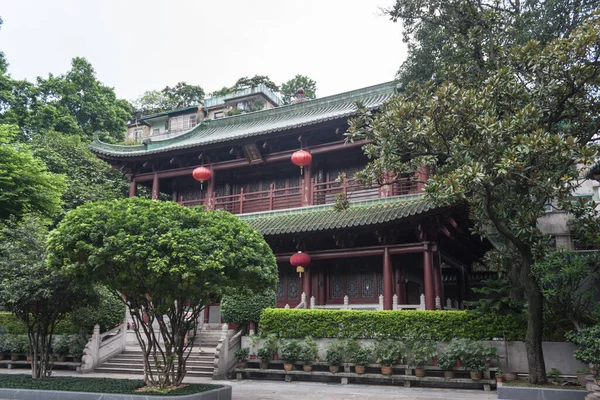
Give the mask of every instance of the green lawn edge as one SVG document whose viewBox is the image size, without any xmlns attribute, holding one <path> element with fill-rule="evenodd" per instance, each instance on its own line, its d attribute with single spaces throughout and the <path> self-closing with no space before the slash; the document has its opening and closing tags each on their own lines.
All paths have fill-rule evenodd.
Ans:
<svg viewBox="0 0 600 400">
<path fill-rule="evenodd" d="M 85 377 L 52 377 L 45 379 L 33 380 L 30 375 L 18 374 L 0 374 L 0 389 L 23 389 L 77 392 L 132 395 L 155 396 L 171 396 L 175 397 L 199 393 L 210 390 L 224 387 L 223 385 L 201 384 L 186 384 L 186 387 L 167 392 L 152 392 L 148 391 L 140 392 L 135 392 L 135 390 L 145 386 L 144 381 L 137 379 L 120 379 Z"/>
</svg>

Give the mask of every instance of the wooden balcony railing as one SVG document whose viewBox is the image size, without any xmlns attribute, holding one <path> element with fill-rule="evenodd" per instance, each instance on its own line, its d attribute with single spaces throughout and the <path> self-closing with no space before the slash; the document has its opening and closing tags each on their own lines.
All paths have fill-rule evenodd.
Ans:
<svg viewBox="0 0 600 400">
<path fill-rule="evenodd" d="M 304 195 L 302 186 L 276 189 L 272 183 L 268 191 L 246 192 L 242 189 L 239 194 L 220 196 L 214 196 L 210 199 L 201 199 L 187 200 L 182 196 L 179 203 L 186 206 L 195 206 L 204 205 L 217 210 L 225 210 L 234 214 L 250 213 L 295 208 L 305 205 L 316 205 L 331 204 L 336 202 L 336 196 L 340 193 L 345 194 L 347 200 L 353 202 L 357 201 L 377 199 L 381 197 L 405 195 L 417 193 L 417 183 L 408 179 L 397 182 L 389 186 L 386 192 L 375 185 L 369 186 L 359 185 L 354 178 L 335 181 L 312 184 L 312 198 L 307 193 L 306 201 L 313 201 L 309 204 L 303 204 Z"/>
</svg>

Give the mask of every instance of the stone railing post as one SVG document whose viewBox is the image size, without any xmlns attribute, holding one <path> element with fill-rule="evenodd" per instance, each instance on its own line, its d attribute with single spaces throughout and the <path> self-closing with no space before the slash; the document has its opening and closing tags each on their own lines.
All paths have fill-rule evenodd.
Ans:
<svg viewBox="0 0 600 400">
<path fill-rule="evenodd" d="M 303 304 L 302 308 L 308 308 L 307 305 L 307 301 L 306 294 L 304 291 L 301 295 L 301 304 Z"/>
<path fill-rule="evenodd" d="M 379 311 L 384 310 L 384 297 L 383 295 L 379 295 Z"/>
<path fill-rule="evenodd" d="M 343 309 L 349 309 L 349 299 L 347 295 L 345 295 L 343 299 Z"/>
<path fill-rule="evenodd" d="M 254 322 L 251 322 L 249 328 L 249 335 L 254 335 L 255 333 L 255 326 Z"/>
<path fill-rule="evenodd" d="M 395 294 L 394 293 L 393 300 L 393 308 L 391 309 L 396 310 L 398 309 L 398 296 Z"/>
<path fill-rule="evenodd" d="M 441 310 L 442 306 L 441 308 L 441 300 L 439 296 L 436 296 L 435 299 L 435 309 L 437 310 Z"/>
<path fill-rule="evenodd" d="M 425 306 L 425 295 L 423 294 L 421 294 L 420 299 L 420 303 L 419 308 L 420 310 L 424 310 L 426 309 Z"/>
<path fill-rule="evenodd" d="M 456 310 L 457 310 L 461 309 L 459 307 L 459 301 L 457 300 L 455 300 L 455 306 Z"/>
<path fill-rule="evenodd" d="M 310 301 L 310 309 L 314 309 L 316 305 L 316 300 L 314 296 L 311 296 Z"/>
<path fill-rule="evenodd" d="M 450 298 L 447 298 L 446 303 L 446 308 L 450 309 L 454 308 L 452 306 L 452 302 Z"/>
<path fill-rule="evenodd" d="M 95 367 L 98 363 L 99 359 L 100 331 L 100 327 L 97 323 L 94 327 L 92 336 L 86 345 L 84 350 L 84 354 L 82 358 L 82 363 L 80 368 L 81 372 L 92 372 Z"/>
<path fill-rule="evenodd" d="M 284 308 L 287 309 L 291 308 L 290 307 L 289 304 L 286 304 Z"/>
</svg>

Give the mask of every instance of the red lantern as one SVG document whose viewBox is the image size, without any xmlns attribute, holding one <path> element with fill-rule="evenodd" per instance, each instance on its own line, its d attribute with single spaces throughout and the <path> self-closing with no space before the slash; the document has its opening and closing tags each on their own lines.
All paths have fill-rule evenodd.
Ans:
<svg viewBox="0 0 600 400">
<path fill-rule="evenodd" d="M 308 151 L 302 150 L 298 150 L 292 154 L 291 159 L 293 163 L 301 168 L 301 175 L 302 173 L 302 168 L 305 166 L 309 165 L 312 161 L 312 156 Z"/>
<path fill-rule="evenodd" d="M 299 252 L 293 255 L 290 259 L 290 263 L 291 265 L 296 267 L 296 273 L 297 271 L 301 277 L 304 271 L 304 267 L 306 267 L 310 264 L 311 260 L 311 258 L 308 254 L 302 253 L 300 250 Z"/>
<path fill-rule="evenodd" d="M 204 181 L 206 181 L 210 179 L 212 175 L 212 172 L 207 168 L 202 166 L 194 169 L 192 173 L 193 178 L 201 183 L 201 188 Z"/>
</svg>

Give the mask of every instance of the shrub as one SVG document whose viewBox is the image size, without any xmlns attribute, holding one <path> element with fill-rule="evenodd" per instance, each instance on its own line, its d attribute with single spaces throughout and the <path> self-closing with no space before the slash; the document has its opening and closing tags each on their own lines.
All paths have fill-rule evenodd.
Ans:
<svg viewBox="0 0 600 400">
<path fill-rule="evenodd" d="M 479 340 L 489 340 L 495 338 L 502 338 L 505 334 L 508 341 L 524 340 L 526 324 L 522 316 L 485 314 L 465 311 L 416 311 L 412 310 L 390 311 L 327 310 L 287 309 L 265 309 L 261 315 L 260 327 L 263 333 L 273 333 L 283 338 L 299 338 L 307 336 L 318 338 L 384 338 L 397 339 L 413 336 L 418 336 L 420 332 L 429 332 L 433 341 L 448 341 L 455 337 Z"/>
<path fill-rule="evenodd" d="M 271 355 L 276 354 L 279 348 L 279 340 L 275 334 L 268 334 L 266 338 L 264 343 L 264 347 L 269 351 Z"/>
<path fill-rule="evenodd" d="M 69 354 L 70 350 L 70 340 L 69 336 L 65 335 L 63 335 L 60 337 L 55 339 L 52 345 L 52 350 L 54 354 L 61 356 L 66 356 Z"/>
<path fill-rule="evenodd" d="M 367 347 L 361 347 L 350 357 L 350 361 L 360 366 L 364 366 L 368 365 L 372 357 L 373 350 L 371 348 Z"/>
<path fill-rule="evenodd" d="M 307 363 L 313 362 L 317 354 L 317 345 L 315 341 L 310 337 L 306 337 L 303 341 L 299 343 L 298 360 Z"/>
<path fill-rule="evenodd" d="M 86 332 L 90 332 L 96 324 L 100 325 L 101 333 L 114 328 L 117 324 L 123 320 L 125 311 L 125 304 L 120 298 L 105 287 L 98 285 L 96 288 L 98 299 L 97 305 L 93 306 L 81 307 L 75 310 L 71 314 L 71 319 L 75 329 Z"/>
<path fill-rule="evenodd" d="M 333 366 L 337 366 L 341 364 L 343 360 L 343 356 L 344 348 L 343 343 L 338 341 L 334 341 L 327 347 L 326 354 L 326 362 Z"/>
<path fill-rule="evenodd" d="M 263 348 L 265 347 L 261 348 L 260 348 L 257 353 L 258 358 L 263 362 L 267 362 L 271 360 L 272 359 L 273 353 L 267 348 Z"/>
<path fill-rule="evenodd" d="M 453 355 L 449 355 L 445 353 L 438 358 L 438 367 L 443 370 L 449 370 L 453 369 L 456 365 L 456 361 L 457 359 Z"/>
<path fill-rule="evenodd" d="M 292 363 L 298 360 L 300 348 L 298 341 L 294 340 L 286 340 L 281 342 L 280 349 L 280 357 L 285 361 Z"/>
<path fill-rule="evenodd" d="M 576 333 L 572 332 L 567 334 L 567 339 L 581 347 L 579 349 L 575 350 L 573 354 L 574 358 L 582 362 L 595 365 L 597 369 L 600 364 L 600 324 L 582 330 Z"/>
<path fill-rule="evenodd" d="M 27 328 L 24 322 L 19 319 L 9 312 L 0 312 L 0 324 L 4 326 L 9 334 L 18 334 L 22 335 L 27 334 Z M 74 327 L 69 316 L 63 319 L 58 321 L 55 326 L 54 334 L 62 335 L 63 334 L 70 334 L 76 332 Z"/>
<path fill-rule="evenodd" d="M 247 348 L 239 348 L 241 349 L 237 349 L 234 353 L 235 358 L 240 362 L 242 362 L 246 361 L 249 355 L 250 350 Z"/>
<path fill-rule="evenodd" d="M 425 341 L 421 342 L 414 342 L 412 350 L 412 359 L 411 364 L 415 366 L 423 366 L 428 364 L 431 360 L 437 353 L 436 344 L 430 341 Z"/>
<path fill-rule="evenodd" d="M 80 358 L 83 356 L 83 352 L 87 343 L 87 339 L 79 334 L 72 335 L 66 336 L 69 350 L 67 354 L 73 357 Z"/>
<path fill-rule="evenodd" d="M 26 335 L 9 335 L 7 342 L 7 347 L 12 354 L 29 354 L 29 341 Z"/>
<path fill-rule="evenodd" d="M 233 293 L 223 297 L 221 301 L 221 313 L 222 317 L 225 322 L 238 324 L 246 327 L 251 322 L 259 322 L 262 310 L 271 307 L 275 307 L 276 303 L 276 296 L 274 291 L 270 290 L 259 294 L 244 292 Z"/>
</svg>

